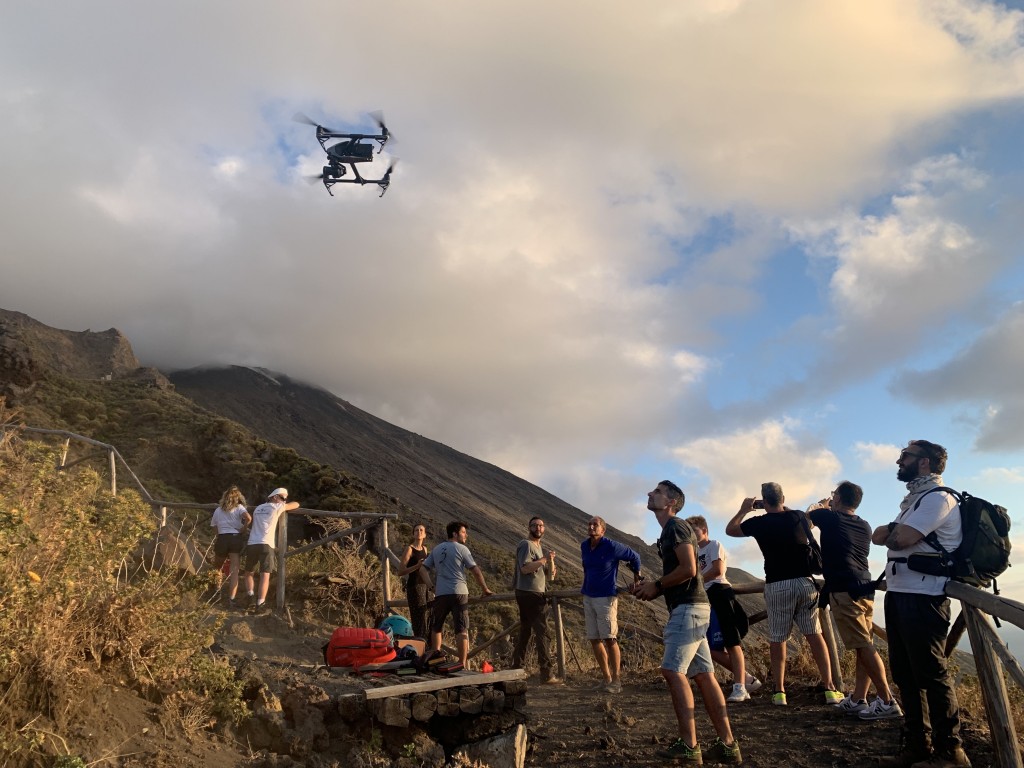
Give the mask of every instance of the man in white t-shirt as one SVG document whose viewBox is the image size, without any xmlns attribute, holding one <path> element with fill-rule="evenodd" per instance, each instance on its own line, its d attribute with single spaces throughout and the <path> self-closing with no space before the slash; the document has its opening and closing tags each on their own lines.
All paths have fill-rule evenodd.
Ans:
<svg viewBox="0 0 1024 768">
<path fill-rule="evenodd" d="M 281 515 L 300 506 L 298 502 L 287 502 L 288 492 L 286 488 L 280 487 L 270 493 L 267 502 L 257 507 L 252 514 L 252 523 L 246 551 L 245 574 L 245 582 L 251 610 L 260 613 L 267 611 L 266 598 L 269 587 L 270 574 L 275 565 L 277 524 Z M 254 595 L 254 575 L 258 569 L 260 573 L 258 593 Z"/>
<path fill-rule="evenodd" d="M 748 628 L 745 615 L 735 598 L 735 594 L 727 577 L 727 552 L 720 542 L 709 538 L 707 520 L 699 515 L 687 518 L 697 537 L 698 543 L 698 564 L 715 619 L 707 634 L 713 660 L 733 673 L 733 689 L 726 702 L 739 703 L 750 699 L 750 693 L 761 688 L 762 684 L 755 676 L 747 674 L 741 640 Z M 712 637 L 715 623 L 721 638 Z"/>
<path fill-rule="evenodd" d="M 948 452 L 941 446 L 924 440 L 912 440 L 899 455 L 897 479 L 905 482 L 908 490 L 895 520 L 874 530 L 871 541 L 888 549 L 886 573 L 887 589 L 884 608 L 892 677 L 900 691 L 905 717 L 906 743 L 900 754 L 880 759 L 880 766 L 927 768 L 970 768 L 970 763 L 962 748 L 958 700 L 948 671 L 944 649 L 950 623 L 950 603 L 944 592 L 947 578 L 910 570 L 906 559 L 916 552 L 931 553 L 936 551 L 923 539 L 934 531 L 943 549 L 953 551 L 962 541 L 961 516 L 956 498 L 940 489 Z"/>
</svg>

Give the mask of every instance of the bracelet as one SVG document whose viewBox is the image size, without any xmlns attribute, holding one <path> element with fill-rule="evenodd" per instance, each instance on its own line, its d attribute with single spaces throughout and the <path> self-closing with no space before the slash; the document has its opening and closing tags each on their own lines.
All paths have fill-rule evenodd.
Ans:
<svg viewBox="0 0 1024 768">
<path fill-rule="evenodd" d="M 897 525 L 897 523 L 895 522 L 890 522 L 887 527 L 890 534 L 892 533 Z"/>
</svg>

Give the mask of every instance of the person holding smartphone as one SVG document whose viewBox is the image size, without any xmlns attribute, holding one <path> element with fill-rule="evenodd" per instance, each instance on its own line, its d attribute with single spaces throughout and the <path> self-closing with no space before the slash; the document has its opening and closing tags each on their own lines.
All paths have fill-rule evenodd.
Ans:
<svg viewBox="0 0 1024 768">
<path fill-rule="evenodd" d="M 744 498 L 739 510 L 726 527 L 727 535 L 735 537 L 754 537 L 763 555 L 765 566 L 765 599 L 768 615 L 771 673 L 776 688 L 772 698 L 773 705 L 787 706 L 788 702 L 785 690 L 786 644 L 795 620 L 806 639 L 819 672 L 826 705 L 839 705 L 844 697 L 833 685 L 828 650 L 822 635 L 817 609 L 818 591 L 808 563 L 804 513 L 786 508 L 782 487 L 778 483 L 768 482 L 761 485 L 761 500 L 752 497 Z M 744 520 L 757 506 L 759 501 L 766 514 Z"/>
</svg>

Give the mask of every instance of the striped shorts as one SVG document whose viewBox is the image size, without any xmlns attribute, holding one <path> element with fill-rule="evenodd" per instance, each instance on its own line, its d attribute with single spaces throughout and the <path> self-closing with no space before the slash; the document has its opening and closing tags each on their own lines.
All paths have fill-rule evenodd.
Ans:
<svg viewBox="0 0 1024 768">
<path fill-rule="evenodd" d="M 769 641 L 779 643 L 789 639 L 794 619 L 803 635 L 817 634 L 821 632 L 817 609 L 818 595 L 817 587 L 810 577 L 800 577 L 766 584 L 764 592 L 769 626 Z"/>
</svg>

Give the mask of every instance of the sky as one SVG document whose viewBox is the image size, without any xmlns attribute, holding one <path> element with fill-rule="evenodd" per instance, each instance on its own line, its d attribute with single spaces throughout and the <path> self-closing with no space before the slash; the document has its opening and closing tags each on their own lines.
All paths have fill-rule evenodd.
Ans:
<svg viewBox="0 0 1024 768">
<path fill-rule="evenodd" d="M 846 478 L 865 487 L 861 515 L 875 526 L 893 519 L 905 489 L 895 478 L 898 451 L 909 439 L 929 439 L 949 449 L 946 483 L 1006 505 L 1018 520 L 1024 480 L 1024 402 L 1018 392 L 1024 369 L 1024 153 L 1024 17 L 1020 5 L 968 0 L 779 0 L 653 0 L 637 7 L 602 1 L 433 2 L 89 2 L 49 6 L 15 0 L 0 9 L 1 305 L 62 329 L 122 330 L 143 363 L 170 370 L 208 364 L 262 366 L 321 386 L 371 413 L 506 469 L 650 542 L 657 536 L 645 493 L 666 477 L 687 490 L 686 512 L 707 516 L 713 538 L 763 480 L 781 483 L 790 506 L 807 506 Z M 371 110 L 382 110 L 395 137 L 366 174 L 397 160 L 390 191 L 338 184 L 333 198 L 314 180 L 325 158 L 309 126 L 292 120 L 299 111 L 338 131 L 372 132 Z M 729 540 L 730 564 L 761 574 L 761 558 L 751 540 Z M 1003 594 L 1024 601 L 1024 567 L 1002 578 Z M 1024 551 L 1023 522 L 1013 532 L 1016 551 Z M 881 570 L 884 552 L 875 547 L 871 568 Z"/>
</svg>

